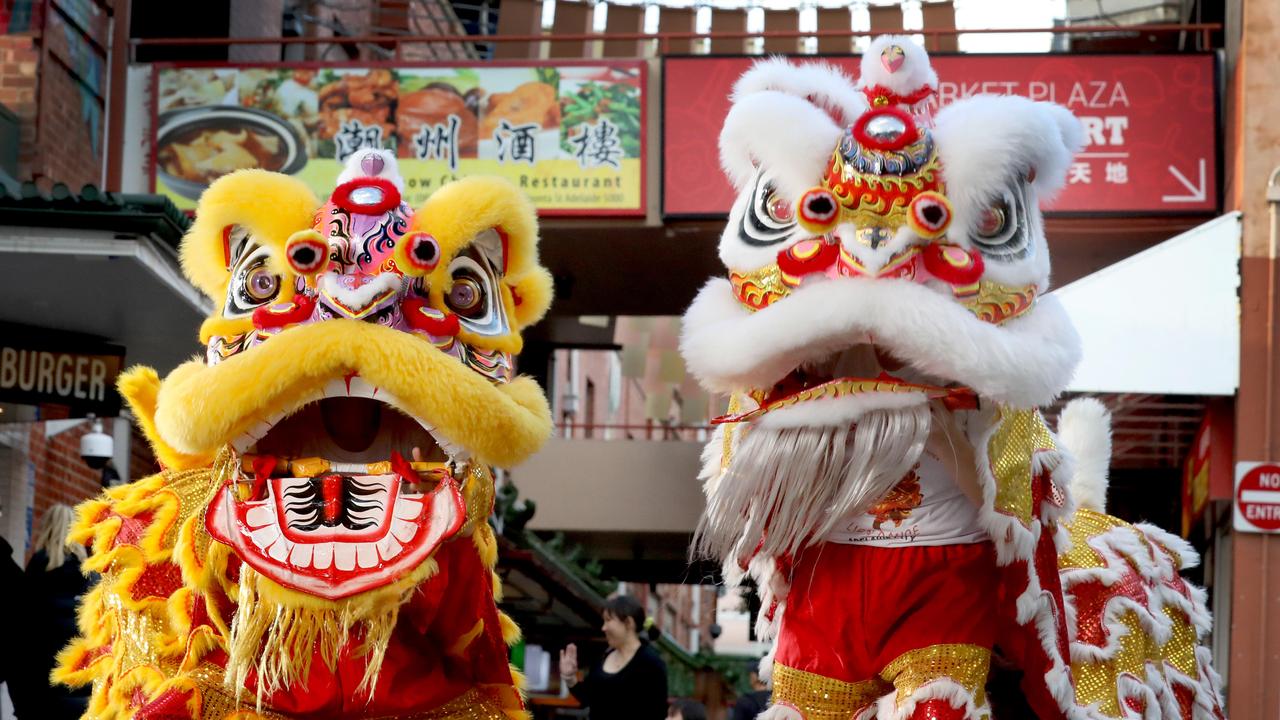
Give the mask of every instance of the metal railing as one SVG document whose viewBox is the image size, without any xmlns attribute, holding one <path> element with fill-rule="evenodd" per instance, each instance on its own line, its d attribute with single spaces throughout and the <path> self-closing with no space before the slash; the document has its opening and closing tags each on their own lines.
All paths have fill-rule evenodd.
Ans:
<svg viewBox="0 0 1280 720">
<path fill-rule="evenodd" d="M 555 436 L 566 439 L 625 440 L 695 441 L 703 442 L 710 438 L 715 428 L 709 424 L 686 425 L 671 424 L 653 421 L 640 424 L 605 424 L 560 422 L 555 424 Z"/>
<path fill-rule="evenodd" d="M 740 31 L 718 32 L 644 32 L 493 35 L 356 35 L 337 37 L 153 38 L 134 38 L 130 40 L 130 60 L 134 59 L 138 48 L 149 47 L 271 45 L 339 45 L 362 44 L 393 45 L 393 59 L 402 59 L 402 46 L 420 44 L 474 43 L 480 44 L 585 42 L 594 41 L 656 41 L 659 56 L 671 54 L 671 44 L 703 40 L 745 40 L 751 38 L 779 39 L 832 38 L 857 38 L 881 35 L 882 31 L 830 30 L 780 30 L 758 32 Z M 907 34 L 933 38 L 967 35 L 1007 35 L 1038 33 L 1061 35 L 1090 35 L 1133 36 L 1191 33 L 1198 34 L 1204 49 L 1212 48 L 1212 33 L 1222 30 L 1222 25 L 1215 23 L 1128 25 L 1069 25 L 1049 27 L 1011 28 L 923 29 L 902 31 Z"/>
</svg>

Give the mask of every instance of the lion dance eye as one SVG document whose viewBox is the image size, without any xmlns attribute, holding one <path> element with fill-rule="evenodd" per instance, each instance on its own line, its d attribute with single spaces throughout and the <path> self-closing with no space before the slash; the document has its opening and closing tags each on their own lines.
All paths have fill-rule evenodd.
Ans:
<svg viewBox="0 0 1280 720">
<path fill-rule="evenodd" d="M 458 277 L 454 282 L 446 298 L 446 302 L 451 310 L 464 317 L 472 317 L 484 308 L 484 289 L 475 279 L 468 277 Z"/>
<path fill-rule="evenodd" d="M 274 297 L 279 289 L 279 278 L 264 267 L 259 267 L 251 272 L 245 283 L 245 291 L 254 301 L 265 301 Z"/>
<path fill-rule="evenodd" d="M 1002 201 L 984 209 L 978 221 L 976 231 L 980 238 L 994 238 L 1003 234 L 1007 227 L 1008 221 L 1007 207 Z"/>
<path fill-rule="evenodd" d="M 779 196 L 775 195 L 768 199 L 766 207 L 769 218 L 778 223 L 789 223 L 795 219 L 794 209 L 791 203 Z"/>
<path fill-rule="evenodd" d="M 831 192 L 821 187 L 811 189 L 801 196 L 798 209 L 798 222 L 807 231 L 815 235 L 823 235 L 832 231 L 836 227 L 839 211 L 839 205 Z"/>
<path fill-rule="evenodd" d="M 407 244 L 405 258 L 414 270 L 424 273 L 429 272 L 436 267 L 440 258 L 440 249 L 437 241 L 431 234 L 420 232 L 408 234 L 404 240 Z"/>
<path fill-rule="evenodd" d="M 310 230 L 297 233 L 290 237 L 286 244 L 286 254 L 289 266 L 294 272 L 304 276 L 313 276 L 323 268 L 327 260 L 328 252 L 328 245 L 317 232 Z"/>
<path fill-rule="evenodd" d="M 945 235 L 950 224 L 952 216 L 951 206 L 946 197 L 939 193 L 931 191 L 926 191 L 916 196 L 910 204 L 908 214 L 908 224 L 914 232 L 923 238 L 933 240 Z"/>
</svg>

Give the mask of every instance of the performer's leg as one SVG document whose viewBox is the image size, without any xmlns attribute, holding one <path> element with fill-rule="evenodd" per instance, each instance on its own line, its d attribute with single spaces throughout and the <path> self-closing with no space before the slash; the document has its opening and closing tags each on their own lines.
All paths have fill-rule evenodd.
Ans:
<svg viewBox="0 0 1280 720">
<path fill-rule="evenodd" d="M 791 586 L 780 627 L 772 677 L 772 707 L 760 716 L 761 720 L 850 720 L 858 713 L 872 706 L 892 686 L 880 677 L 873 658 L 867 651 L 860 630 L 864 622 L 865 594 L 874 591 L 874 586 L 867 586 L 859 547 L 825 543 L 806 549 L 792 570 Z"/>
<path fill-rule="evenodd" d="M 889 550 L 871 549 L 882 555 L 880 571 L 890 592 L 880 601 L 895 603 L 877 614 L 867 631 L 879 648 L 880 676 L 894 687 L 878 702 L 878 720 L 984 720 L 991 716 L 984 692 L 995 634 L 996 620 L 991 608 L 997 580 L 994 552 L 989 543 L 964 545 L 915 547 Z"/>
</svg>

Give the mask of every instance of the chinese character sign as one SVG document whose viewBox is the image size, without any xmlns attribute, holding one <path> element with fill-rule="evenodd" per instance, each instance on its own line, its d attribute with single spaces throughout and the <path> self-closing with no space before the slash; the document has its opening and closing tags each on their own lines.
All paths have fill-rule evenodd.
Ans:
<svg viewBox="0 0 1280 720">
<path fill-rule="evenodd" d="M 463 175 L 484 174 L 506 176 L 525 191 L 544 214 L 643 214 L 644 65 L 636 61 L 592 65 L 556 64 L 530 66 L 358 68 L 247 67 L 165 67 L 156 72 L 155 187 L 183 208 L 192 208 L 201 191 L 215 178 L 237 169 L 253 167 L 294 174 L 322 193 L 331 187 L 345 159 L 363 148 L 379 147 L 395 151 L 406 183 L 405 200 L 416 205 L 445 183 Z"/>
</svg>

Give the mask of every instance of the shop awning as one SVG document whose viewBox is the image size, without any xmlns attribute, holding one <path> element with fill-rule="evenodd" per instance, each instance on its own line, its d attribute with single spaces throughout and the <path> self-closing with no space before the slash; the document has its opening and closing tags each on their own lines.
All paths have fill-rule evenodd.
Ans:
<svg viewBox="0 0 1280 720">
<path fill-rule="evenodd" d="M 163 196 L 104 193 L 89 185 L 76 194 L 60 183 L 47 195 L 27 184 L 17 196 L 0 191 L 0 260 L 5 266 L 5 282 L 0 285 L 0 320 L 27 326 L 89 335 L 126 347 L 126 362 L 153 365 L 163 374 L 199 351 L 197 328 L 211 308 L 208 300 L 182 276 L 176 247 L 190 221 Z"/>
<path fill-rule="evenodd" d="M 1083 359 L 1068 390 L 1076 392 L 1137 393 L 1187 395 L 1235 395 L 1239 377 L 1239 302 L 1241 238 L 1240 213 L 1233 211 L 1054 291 L 1074 321 L 1083 342 Z"/>
</svg>

